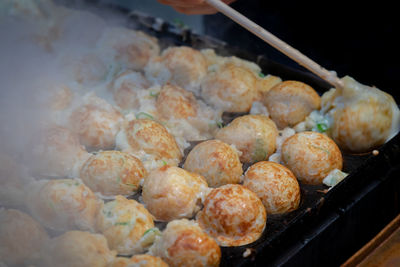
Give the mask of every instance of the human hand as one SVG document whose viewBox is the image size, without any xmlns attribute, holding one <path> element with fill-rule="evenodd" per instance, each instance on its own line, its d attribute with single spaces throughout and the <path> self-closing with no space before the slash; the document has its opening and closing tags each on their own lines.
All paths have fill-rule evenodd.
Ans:
<svg viewBox="0 0 400 267">
<path fill-rule="evenodd" d="M 158 0 L 159 3 L 171 6 L 172 7 L 177 11 L 188 15 L 199 14 L 213 14 L 217 12 L 218 11 L 214 8 L 210 6 L 203 0 Z M 236 0 L 222 0 L 224 3 L 229 4 L 235 1 Z"/>
</svg>

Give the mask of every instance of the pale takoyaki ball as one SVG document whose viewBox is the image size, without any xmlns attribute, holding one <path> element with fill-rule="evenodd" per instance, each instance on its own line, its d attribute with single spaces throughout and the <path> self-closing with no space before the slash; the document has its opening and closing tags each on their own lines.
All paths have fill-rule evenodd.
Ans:
<svg viewBox="0 0 400 267">
<path fill-rule="evenodd" d="M 80 141 L 85 147 L 96 150 L 103 149 L 111 149 L 115 147 L 115 139 L 123 121 L 123 114 L 105 100 L 92 94 L 90 94 L 85 96 L 84 103 L 73 110 L 69 118 L 69 126 L 71 130 L 79 136 Z"/>
<path fill-rule="evenodd" d="M 156 105 L 157 110 L 160 116 L 161 117 L 168 120 L 173 118 L 180 119 L 186 119 L 190 117 L 196 117 L 197 115 L 198 104 L 196 99 L 192 92 L 186 90 L 178 86 L 167 84 L 162 87 L 162 88 L 157 98 Z"/>
<path fill-rule="evenodd" d="M 145 254 L 138 254 L 140 255 L 135 255 L 130 258 L 122 257 L 116 257 L 114 261 L 110 264 L 110 267 L 168 267 L 168 264 L 159 257 L 154 256 Z"/>
<path fill-rule="evenodd" d="M 186 219 L 181 219 L 172 221 L 167 224 L 166 229 L 162 232 L 162 236 L 158 238 L 150 249 L 149 253 L 162 258 L 170 267 L 179 266 L 197 267 L 206 266 L 219 266 L 221 255 L 221 250 L 215 240 L 204 232 L 195 221 L 190 221 Z"/>
<path fill-rule="evenodd" d="M 79 173 L 79 170 L 82 165 L 90 156 L 83 145 L 80 144 L 78 136 L 73 133 L 68 129 L 60 126 L 49 126 L 40 131 L 37 135 L 35 135 L 24 157 L 24 160 L 31 171 L 35 174 L 46 176 L 73 177 Z"/>
<path fill-rule="evenodd" d="M 122 109 L 137 109 L 140 105 L 138 97 L 137 90 L 146 89 L 150 87 L 150 83 L 144 76 L 142 73 L 128 70 L 122 73 L 116 77 L 112 84 L 112 90 L 113 98 L 116 104 Z"/>
<path fill-rule="evenodd" d="M 274 214 L 292 211 L 298 208 L 300 201 L 300 186 L 295 176 L 289 169 L 282 165 L 274 162 L 265 161 L 261 161 L 249 167 L 245 173 L 243 185 L 252 191 L 256 193 L 264 205 L 268 214 Z"/>
<path fill-rule="evenodd" d="M 59 179 L 55 180 L 39 180 L 28 185 L 30 189 L 27 193 L 27 206 L 30 214 L 46 227 L 56 231 L 77 230 L 88 230 L 93 231 L 95 228 L 95 219 L 99 208 L 100 202 L 91 190 L 78 179 Z"/>
<path fill-rule="evenodd" d="M 400 126 L 400 111 L 392 96 L 376 88 L 363 85 L 348 76 L 342 79 L 345 87 L 341 90 L 333 89 L 322 96 L 323 102 L 330 102 L 329 104 L 323 103 L 323 109 L 328 109 L 328 114 L 332 119 L 332 124 L 328 132 L 341 149 L 351 152 L 361 153 L 369 151 L 381 145 L 398 133 Z"/>
<path fill-rule="evenodd" d="M 99 212 L 97 218 L 97 229 L 106 237 L 110 249 L 116 250 L 121 255 L 130 255 L 143 252 L 143 249 L 141 239 L 146 231 L 154 227 L 153 217 L 143 205 L 132 199 L 127 199 L 122 196 L 116 196 L 115 200 L 105 203 Z"/>
<path fill-rule="evenodd" d="M 249 111 L 254 100 L 258 98 L 259 94 L 256 83 L 256 77 L 252 72 L 245 68 L 239 67 L 232 64 L 226 64 L 218 69 L 214 72 L 209 72 L 201 84 L 201 96 L 207 103 L 220 110 L 230 112 L 247 112 Z"/>
<path fill-rule="evenodd" d="M 58 266 L 63 267 L 70 267 L 74 266 L 87 267 L 106 267 L 113 261 L 116 255 L 116 252 L 109 249 L 106 238 L 100 234 L 96 234 L 84 231 L 79 231 L 75 230 L 66 232 L 50 240 L 42 250 L 40 255 L 42 255 L 39 266 L 50 267 Z"/>
<path fill-rule="evenodd" d="M 189 153 L 184 163 L 184 169 L 202 175 L 206 180 L 210 187 L 218 187 L 227 184 L 241 183 L 241 177 L 243 172 L 242 165 L 239 158 L 238 152 L 228 144 L 219 140 L 207 140 L 196 145 Z"/>
<path fill-rule="evenodd" d="M 92 155 L 84 164 L 80 172 L 80 177 L 83 181 L 92 191 L 101 193 L 104 196 L 126 195 L 131 194 L 139 190 L 141 180 L 147 175 L 146 171 L 141 161 L 137 158 L 127 153 L 119 151 L 101 151 Z"/>
<path fill-rule="evenodd" d="M 146 66 L 145 71 L 146 77 L 150 80 L 156 82 L 161 85 L 163 85 L 168 82 L 194 92 L 197 93 L 201 81 L 205 76 L 207 72 L 207 63 L 205 58 L 201 52 L 190 47 L 184 46 L 180 46 L 178 47 L 170 47 L 163 51 L 160 57 L 155 58 Z"/>
<path fill-rule="evenodd" d="M 98 43 L 98 51 L 105 56 L 110 56 L 112 61 L 115 61 L 129 69 L 137 71 L 141 71 L 146 66 L 150 59 L 159 55 L 160 51 L 158 40 L 154 37 L 150 36 L 143 32 L 134 30 L 125 27 L 109 26 L 103 32 L 103 34 Z"/>
<path fill-rule="evenodd" d="M 267 107 L 272 120 L 276 123 L 279 129 L 282 129 L 286 127 L 292 127 L 306 118 L 312 111 L 320 108 L 321 102 L 320 96 L 317 93 L 312 87 L 304 83 L 297 81 L 285 81 L 278 84 L 272 88 L 265 94 L 263 102 Z"/>
<path fill-rule="evenodd" d="M 42 246 L 47 242 L 49 238 L 47 233 L 39 223 L 26 213 L 13 209 L 6 209 L 0 208 L 0 261 L 8 265 L 6 266 L 24 266 L 34 259 Z"/>
<path fill-rule="evenodd" d="M 342 170 L 343 161 L 341 152 L 335 142 L 326 135 L 316 132 L 311 132 L 307 131 L 305 132 L 299 132 L 285 140 L 282 146 L 282 161 L 285 166 L 289 168 L 300 181 L 307 184 L 322 184 L 323 179 L 334 169 Z"/>
<path fill-rule="evenodd" d="M 187 218 L 192 218 L 198 210 L 200 210 L 202 202 L 209 191 L 208 186 L 204 178 L 195 173 L 190 173 L 190 172 L 178 167 L 166 165 L 150 172 L 149 176 L 145 178 L 142 190 L 142 198 L 146 207 L 155 217 L 159 221 L 170 221 L 174 219 Z"/>
<path fill-rule="evenodd" d="M 253 163 L 258 161 L 265 160 L 272 154 L 275 152 L 276 146 L 276 139 L 278 135 L 278 131 L 274 122 L 266 116 L 262 115 L 245 115 L 236 118 L 225 127 L 218 130 L 215 136 L 215 138 L 224 142 L 235 146 L 241 152 L 240 159 L 242 163 Z"/>
<path fill-rule="evenodd" d="M 131 121 L 127 121 L 117 137 L 117 146 L 120 150 L 133 153 L 142 151 L 153 156 L 155 160 L 162 160 L 171 165 L 178 165 L 182 158 L 182 154 L 174 137 L 164 126 L 154 120 L 144 119 L 136 119 Z"/>
<path fill-rule="evenodd" d="M 204 203 L 204 207 L 197 215 L 196 220 L 203 229 L 216 240 L 219 245 L 224 247 L 245 245 L 256 241 L 261 235 L 266 225 L 267 214 L 262 202 L 256 194 L 240 184 L 228 184 L 212 190 L 208 195 Z"/>
</svg>

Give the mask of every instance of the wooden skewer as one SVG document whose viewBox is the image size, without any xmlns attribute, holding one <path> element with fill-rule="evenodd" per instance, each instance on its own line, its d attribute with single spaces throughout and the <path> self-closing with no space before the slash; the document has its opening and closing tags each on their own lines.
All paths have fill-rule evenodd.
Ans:
<svg viewBox="0 0 400 267">
<path fill-rule="evenodd" d="M 278 50 L 304 67 L 329 83 L 335 87 L 339 89 L 343 88 L 343 83 L 337 76 L 335 72 L 327 70 L 315 62 L 281 40 L 260 26 L 250 20 L 226 4 L 218 0 L 205 0 L 208 4 L 212 6 L 220 12 L 227 16 L 266 42 Z"/>
</svg>

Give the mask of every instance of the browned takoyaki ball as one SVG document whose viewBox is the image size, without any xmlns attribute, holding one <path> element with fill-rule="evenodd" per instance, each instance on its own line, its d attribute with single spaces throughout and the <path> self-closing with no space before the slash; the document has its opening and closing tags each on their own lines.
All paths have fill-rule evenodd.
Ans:
<svg viewBox="0 0 400 267">
<path fill-rule="evenodd" d="M 312 87 L 304 83 L 297 81 L 285 81 L 278 84 L 272 88 L 266 93 L 263 101 L 266 106 L 272 119 L 277 125 L 280 130 L 286 127 L 292 127 L 305 119 L 308 114 L 315 110 L 320 108 L 321 102 L 320 96 L 317 93 Z"/>
<path fill-rule="evenodd" d="M 289 169 L 282 165 L 274 162 L 266 161 L 260 161 L 249 167 L 245 173 L 243 185 L 252 191 L 256 193 L 258 197 L 262 200 L 268 214 L 273 214 L 289 212 L 298 208 L 300 201 L 300 186 L 295 176 Z"/>
<path fill-rule="evenodd" d="M 197 114 L 198 105 L 195 97 L 192 92 L 186 90 L 178 86 L 176 86 L 169 84 L 165 84 L 162 88 L 157 98 L 156 106 L 158 112 L 162 118 L 167 119 L 175 118 L 180 119 L 186 119 L 190 117 L 195 117 Z"/>
<path fill-rule="evenodd" d="M 163 160 L 171 165 L 178 165 L 182 158 L 182 154 L 174 137 L 164 126 L 154 120 L 144 119 L 136 119 L 126 123 L 117 137 L 117 147 L 123 151 L 132 152 L 132 153 L 142 151 L 153 156 L 155 160 Z"/>
<path fill-rule="evenodd" d="M 210 72 L 204 79 L 201 85 L 201 96 L 207 103 L 220 110 L 230 112 L 247 112 L 251 109 L 252 104 L 259 96 L 256 82 L 257 82 L 255 75 L 250 71 L 248 69 L 231 64 L 227 64 L 217 69 L 215 72 Z"/>
<path fill-rule="evenodd" d="M 84 164 L 80 172 L 80 177 L 87 186 L 95 192 L 99 192 L 104 196 L 127 195 L 137 191 L 139 189 L 141 180 L 147 175 L 147 173 L 141 161 L 137 158 L 127 153 L 119 151 L 101 151 L 92 155 Z"/>
<path fill-rule="evenodd" d="M 35 258 L 35 254 L 39 252 L 40 248 L 47 242 L 49 238 L 47 233 L 39 223 L 26 213 L 13 209 L 6 209 L 0 208 L 0 262 L 7 264 L 7 266 L 24 266 L 29 264 L 29 262 Z"/>
<path fill-rule="evenodd" d="M 113 98 L 115 102 L 120 108 L 125 109 L 135 109 L 139 107 L 139 101 L 137 91 L 140 90 L 146 89 L 150 87 L 150 82 L 144 77 L 142 73 L 128 70 L 118 75 L 113 81 L 111 90 L 113 94 Z"/>
<path fill-rule="evenodd" d="M 114 259 L 116 255 L 116 252 L 109 249 L 107 242 L 104 236 L 100 234 L 96 234 L 84 231 L 74 231 L 76 230 L 66 232 L 50 240 L 42 250 L 40 262 L 40 266 L 49 267 L 59 266 L 62 267 L 78 266 L 85 267 L 107 267 Z"/>
<path fill-rule="evenodd" d="M 266 211 L 261 200 L 256 194 L 240 184 L 228 184 L 212 190 L 206 198 L 203 209 L 197 215 L 196 220 L 203 229 L 216 240 L 219 245 L 224 246 L 239 246 L 248 244 L 257 240 L 261 235 L 266 225 Z"/>
<path fill-rule="evenodd" d="M 135 200 L 126 198 L 122 196 L 116 196 L 115 200 L 105 203 L 99 212 L 97 218 L 97 228 L 107 239 L 110 249 L 116 250 L 121 255 L 130 255 L 143 252 L 144 248 L 142 246 L 141 239 L 146 231 L 154 227 L 153 217 L 145 207 Z"/>
<path fill-rule="evenodd" d="M 147 78 L 156 82 L 161 85 L 163 85 L 168 82 L 191 91 L 197 92 L 201 81 L 207 72 L 207 65 L 206 60 L 202 53 L 199 51 L 190 47 L 184 46 L 177 46 L 173 47 L 169 47 L 163 51 L 160 57 L 154 58 L 154 60 L 149 62 L 145 69 L 146 75 Z"/>
<path fill-rule="evenodd" d="M 160 51 L 159 45 L 157 39 L 143 32 L 125 28 L 127 27 L 110 26 L 105 29 L 97 45 L 101 54 L 108 56 L 110 56 L 112 61 L 122 65 L 129 69 L 137 71 L 141 71 L 153 57 L 158 56 Z"/>
<path fill-rule="evenodd" d="M 93 231 L 95 228 L 95 219 L 99 208 L 100 202 L 91 190 L 78 179 L 60 179 L 56 180 L 42 180 L 33 182 L 29 185 L 30 189 L 27 196 L 27 205 L 31 215 L 46 227 L 58 231 L 63 231 L 76 229 Z"/>
<path fill-rule="evenodd" d="M 72 131 L 78 135 L 81 143 L 88 148 L 97 149 L 109 149 L 115 147 L 115 139 L 118 132 L 123 121 L 123 114 L 103 99 L 94 95 L 89 95 L 84 98 L 84 103 L 75 109 L 72 113 L 69 119 L 69 124 Z"/>
<path fill-rule="evenodd" d="M 142 195 L 143 201 L 147 209 L 160 221 L 170 221 L 174 219 L 187 218 L 193 217 L 197 211 L 201 209 L 201 204 L 209 190 L 205 179 L 196 173 L 190 173 L 190 172 L 178 167 L 166 165 L 150 172 L 149 176 L 144 181 L 142 191 Z"/>
<path fill-rule="evenodd" d="M 226 143 L 219 140 L 207 140 L 196 145 L 189 153 L 184 163 L 184 169 L 202 175 L 206 179 L 209 186 L 212 187 L 216 187 L 227 184 L 232 184 L 241 182 L 241 176 L 243 172 L 241 163 L 237 151 L 232 147 Z"/>
<path fill-rule="evenodd" d="M 182 219 L 178 220 L 175 220 L 168 223 L 166 229 L 162 232 L 162 236 L 158 238 L 150 249 L 150 254 L 160 257 L 171 267 L 178 266 L 203 267 L 208 266 L 219 266 L 221 256 L 221 252 L 220 248 L 214 239 L 206 234 L 198 225 L 195 221 L 190 221 L 186 219 Z"/>
<path fill-rule="evenodd" d="M 215 138 L 229 144 L 232 144 L 241 152 L 240 159 L 242 163 L 251 163 L 268 159 L 269 156 L 275 152 L 276 146 L 276 139 L 278 135 L 278 131 L 274 122 L 266 116 L 262 115 L 245 115 L 236 118 L 225 127 L 218 130 L 215 136 Z"/>
<path fill-rule="evenodd" d="M 323 180 L 332 170 L 337 169 L 342 170 L 343 161 L 341 152 L 335 142 L 326 135 L 316 132 L 311 132 L 307 131 L 305 132 L 300 132 L 288 138 L 282 145 L 282 161 L 285 166 L 288 167 L 301 182 L 309 184 L 321 184 Z"/>
<path fill-rule="evenodd" d="M 163 267 L 168 267 L 168 264 L 165 262 L 159 257 L 154 256 L 146 254 L 138 254 L 140 255 L 135 255 L 130 258 L 122 257 L 116 257 L 114 261 L 110 264 L 110 267 Z"/>
</svg>

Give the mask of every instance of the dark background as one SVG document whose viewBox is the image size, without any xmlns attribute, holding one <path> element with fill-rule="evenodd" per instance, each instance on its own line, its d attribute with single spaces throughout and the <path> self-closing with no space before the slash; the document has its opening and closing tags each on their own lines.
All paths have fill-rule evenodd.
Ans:
<svg viewBox="0 0 400 267">
<path fill-rule="evenodd" d="M 230 5 L 235 9 L 279 38 L 316 62 L 326 69 L 337 71 L 339 78 L 348 75 L 364 84 L 377 87 L 392 94 L 399 102 L 398 86 L 400 82 L 399 52 L 400 42 L 398 37 L 399 31 L 399 18 L 394 4 L 383 2 L 333 1 L 301 1 L 287 0 L 283 1 L 253 0 L 239 0 Z M 231 45 L 238 46 L 254 53 L 267 55 L 270 59 L 296 68 L 303 69 L 302 67 L 237 24 L 221 14 L 204 16 L 204 33 L 226 41 Z"/>
</svg>

